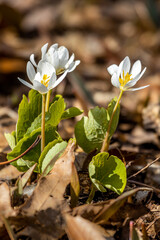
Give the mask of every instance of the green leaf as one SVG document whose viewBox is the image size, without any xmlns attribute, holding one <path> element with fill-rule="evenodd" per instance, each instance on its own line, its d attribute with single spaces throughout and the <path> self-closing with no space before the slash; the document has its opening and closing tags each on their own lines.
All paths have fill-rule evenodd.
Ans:
<svg viewBox="0 0 160 240">
<path fill-rule="evenodd" d="M 64 112 L 62 115 L 61 120 L 71 118 L 79 115 L 83 113 L 83 110 L 81 110 L 75 107 L 72 107 L 70 108 L 65 111 Z"/>
<path fill-rule="evenodd" d="M 59 123 L 61 119 L 61 117 L 64 111 L 65 107 L 64 98 L 63 100 L 62 96 L 58 96 L 60 97 L 55 101 L 51 105 L 49 109 L 49 112 L 46 112 L 45 117 L 45 124 L 47 125 L 49 124 L 53 126 L 57 126 Z M 31 127 L 29 127 L 25 135 L 25 136 L 29 135 L 33 131 L 38 128 L 41 127 L 41 121 L 42 115 L 40 114 L 37 118 L 36 117 L 31 125 Z"/>
<path fill-rule="evenodd" d="M 120 104 L 118 104 L 118 106 L 113 117 L 112 122 L 112 123 L 109 135 L 110 136 L 110 140 L 113 135 L 117 127 L 119 120 L 120 108 Z M 107 110 L 108 112 L 108 122 L 111 118 L 111 116 L 112 114 L 117 101 L 117 97 L 113 98 L 115 99 L 112 99 L 108 106 Z"/>
<path fill-rule="evenodd" d="M 12 134 L 8 133 L 4 133 L 4 135 L 11 149 L 13 150 L 16 145 L 16 140 L 14 134 L 14 132 L 10 133 Z"/>
<path fill-rule="evenodd" d="M 75 127 L 75 132 L 76 140 L 80 147 L 82 147 L 84 151 L 88 153 L 97 148 L 99 151 L 101 147 L 107 130 L 108 124 L 108 117 L 106 109 L 104 108 L 95 107 L 95 108 L 90 110 L 88 114 L 88 117 L 84 117 L 78 122 L 77 123 Z"/>
<path fill-rule="evenodd" d="M 39 142 L 38 145 L 35 147 L 22 158 L 24 159 L 19 159 L 11 164 L 18 168 L 18 170 L 22 171 L 26 171 L 29 167 L 31 167 L 36 161 L 37 163 L 41 153 L 41 145 Z M 25 137 L 21 139 L 15 147 L 12 152 L 10 152 L 7 156 L 8 160 L 10 160 L 18 156 L 28 149 L 30 147 L 37 137 L 37 136 L 41 134 L 41 128 L 37 128 L 39 129 L 34 130 L 30 135 Z M 55 127 L 48 125 L 47 125 L 45 129 L 45 140 L 46 144 L 47 144 L 55 139 L 59 138 L 59 136 L 57 132 Z"/>
<path fill-rule="evenodd" d="M 124 164 L 120 159 L 113 155 L 109 156 L 109 154 L 105 152 L 101 153 L 100 153 L 93 157 L 93 158 L 89 165 L 89 175 L 91 180 L 96 187 L 99 191 L 105 192 L 107 190 L 104 188 L 107 188 L 117 193 L 117 194 L 121 194 L 123 192 L 126 185 L 126 169 Z"/>
<path fill-rule="evenodd" d="M 112 120 L 111 129 L 110 127 L 109 134 L 109 141 L 116 130 L 119 119 L 120 107 L 119 103 L 112 119 L 111 117 L 118 98 L 114 98 L 109 104 L 107 110 L 104 108 L 95 107 L 95 108 L 90 110 L 88 114 L 88 117 L 84 117 L 76 124 L 75 129 L 75 134 L 77 142 L 82 149 L 86 152 L 88 153 L 94 150 L 95 149 L 100 150 L 109 126 L 109 121 Z"/>
<path fill-rule="evenodd" d="M 58 143 L 63 141 L 60 139 L 57 139 L 53 140 L 54 141 L 48 143 L 45 147 L 43 151 L 40 156 L 39 160 L 38 161 L 38 166 L 40 173 L 41 171 L 41 169 L 43 160 L 45 157 L 47 153 L 51 148 L 57 144 Z"/>
<path fill-rule="evenodd" d="M 25 95 L 23 95 L 23 98 L 20 104 L 19 105 L 18 114 L 19 116 L 17 124 L 16 134 L 17 142 L 19 142 L 21 138 L 22 139 L 25 134 L 27 130 L 31 125 L 31 124 L 36 117 L 41 113 L 42 99 L 42 98 L 41 94 L 34 90 L 30 90 L 29 93 L 29 102 Z"/>
<path fill-rule="evenodd" d="M 43 176 L 48 174 L 52 169 L 56 161 L 62 154 L 67 146 L 67 142 L 63 141 L 63 142 L 53 144 L 53 142 L 49 144 L 50 146 L 45 148 L 49 148 L 52 144 L 53 145 L 49 150 L 46 154 L 45 157 L 43 153 L 44 158 L 42 159 L 41 160 L 42 164 L 41 162 L 41 171 L 43 174 Z"/>
</svg>

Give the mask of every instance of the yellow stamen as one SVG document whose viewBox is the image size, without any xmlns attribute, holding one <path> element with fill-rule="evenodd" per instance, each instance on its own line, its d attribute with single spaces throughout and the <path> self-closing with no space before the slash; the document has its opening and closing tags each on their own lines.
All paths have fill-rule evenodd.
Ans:
<svg viewBox="0 0 160 240">
<path fill-rule="evenodd" d="M 45 75 L 44 73 L 43 78 L 41 81 L 41 82 L 44 86 L 48 87 L 48 84 L 50 80 L 50 75 L 49 77 L 46 73 Z"/>
<path fill-rule="evenodd" d="M 128 71 L 126 75 L 124 75 L 124 69 L 123 71 L 123 75 L 121 79 L 119 76 L 119 81 L 121 85 L 122 88 L 130 81 L 134 78 L 131 78 L 131 75 L 133 75 L 128 73 Z"/>
<path fill-rule="evenodd" d="M 62 74 L 65 70 L 65 68 L 60 68 L 56 70 L 56 75 L 58 75 Z"/>
</svg>

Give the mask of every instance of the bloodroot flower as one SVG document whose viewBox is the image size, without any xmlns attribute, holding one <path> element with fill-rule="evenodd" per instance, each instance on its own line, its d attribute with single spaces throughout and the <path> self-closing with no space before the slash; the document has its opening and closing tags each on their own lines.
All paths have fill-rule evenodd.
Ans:
<svg viewBox="0 0 160 240">
<path fill-rule="evenodd" d="M 58 48 L 58 44 L 55 44 L 50 47 L 48 51 L 47 52 L 48 43 L 46 43 L 41 49 L 42 54 L 41 59 L 38 64 L 36 63 L 34 58 L 34 54 L 33 53 L 30 57 L 30 61 L 28 61 L 26 69 L 28 78 L 32 82 L 30 83 L 29 83 L 20 78 L 18 78 L 20 82 L 21 82 L 28 87 L 38 91 L 42 94 L 44 94 L 48 92 L 52 89 L 56 87 L 65 77 L 67 73 L 73 71 L 80 62 L 79 60 L 75 61 L 74 60 L 74 55 L 73 53 L 69 59 L 69 53 L 67 49 L 63 46 L 62 46 Z M 56 77 L 60 74 L 59 78 Z"/>
<path fill-rule="evenodd" d="M 26 69 L 27 73 L 27 75 L 32 84 L 28 83 L 28 82 L 20 78 L 18 78 L 20 82 L 21 82 L 28 87 L 38 91 L 42 94 L 44 94 L 48 92 L 50 90 L 54 88 L 64 79 L 67 74 L 67 71 L 64 73 L 57 79 L 56 72 L 55 68 L 49 63 L 45 61 L 40 61 L 37 66 L 37 73 L 35 70 L 33 66 L 30 61 L 28 61 Z"/>
<path fill-rule="evenodd" d="M 58 47 L 58 43 L 51 45 L 47 52 L 48 43 L 46 43 L 41 49 L 42 55 L 41 59 L 42 61 L 46 61 L 52 65 L 55 69 L 56 71 L 56 75 L 59 75 L 65 72 L 65 71 L 70 72 L 72 72 L 76 67 L 76 66 L 80 64 L 80 60 L 78 60 L 74 61 L 74 53 L 72 54 L 70 58 L 69 57 L 69 52 L 67 48 L 63 46 Z M 34 59 L 34 55 L 33 53 L 30 57 L 30 60 L 35 67 L 37 67 L 37 65 Z"/>
<path fill-rule="evenodd" d="M 138 60 L 133 64 L 132 69 L 131 66 L 131 65 L 129 57 L 128 56 L 124 58 L 124 59 L 118 66 L 115 64 L 114 64 L 107 68 L 108 72 L 110 73 L 112 77 L 111 78 L 112 85 L 121 89 L 121 91 L 134 91 L 138 90 L 143 89 L 149 86 L 149 85 L 144 86 L 137 88 L 131 88 L 135 85 L 145 72 L 146 68 L 145 67 L 141 73 L 141 62 L 142 61 Z M 130 71 L 130 67 L 131 69 Z"/>
</svg>

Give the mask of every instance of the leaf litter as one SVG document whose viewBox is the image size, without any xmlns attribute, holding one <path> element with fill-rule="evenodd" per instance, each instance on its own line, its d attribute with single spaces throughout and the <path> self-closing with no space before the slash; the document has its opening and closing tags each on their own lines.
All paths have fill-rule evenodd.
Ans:
<svg viewBox="0 0 160 240">
<path fill-rule="evenodd" d="M 148 66 L 149 76 L 145 78 L 147 83 L 152 82 L 150 89 L 130 95 L 126 94 L 122 102 L 122 110 L 119 129 L 114 136 L 110 151 L 115 152 L 126 161 L 128 176 L 132 175 L 159 157 L 159 75 L 158 71 L 159 67 L 159 31 L 155 31 L 154 21 L 149 14 L 144 2 L 135 1 L 134 10 L 129 2 L 123 1 L 107 2 L 108 6 L 104 9 L 105 3 L 101 5 L 88 3 L 76 6 L 70 2 L 56 6 L 44 8 L 44 4 L 41 0 L 24 2 L 8 0 L 5 8 L 1 6 L 2 19 L 5 24 L 1 25 L 3 29 L 1 46 L 0 50 L 2 53 L 0 70 L 3 76 L 1 80 L 1 89 L 4 95 L 0 96 L 0 103 L 3 107 L 8 103 L 8 108 L 0 112 L 1 162 L 6 160 L 5 153 L 10 151 L 3 136 L 4 132 L 12 132 L 15 128 L 17 104 L 22 93 L 27 90 L 20 86 L 17 94 L 17 81 L 10 81 L 16 72 L 24 72 L 25 60 L 33 49 L 38 52 L 40 46 L 49 39 L 70 45 L 73 50 L 77 49 L 76 53 L 84 64 L 80 70 L 82 78 L 86 82 L 85 87 L 81 87 L 77 90 L 74 83 L 74 78 L 83 83 L 77 76 L 73 76 L 73 81 L 68 80 L 63 91 L 69 105 L 74 107 L 77 101 L 87 113 L 89 106 L 98 103 L 104 108 L 115 93 L 109 82 L 105 83 L 107 75 L 103 66 L 113 61 L 118 61 L 127 53 L 134 58 L 141 57 Z M 73 164 L 64 167 L 62 173 L 56 168 L 48 175 L 37 180 L 34 172 L 22 193 L 19 204 L 15 206 L 13 196 L 15 184 L 20 175 L 19 181 L 24 175 L 12 166 L 3 166 L 0 171 L 1 195 L 0 210 L 18 238 L 23 239 L 27 236 L 33 239 L 67 239 L 66 231 L 69 239 L 85 239 L 86 236 L 91 237 L 90 232 L 94 231 L 95 236 L 101 239 L 129 239 L 129 228 L 133 239 L 141 239 L 139 234 L 147 235 L 146 239 L 159 239 L 159 201 L 160 195 L 152 187 L 159 189 L 159 181 L 160 167 L 158 162 L 149 167 L 133 178 L 132 182 L 128 182 L 124 195 L 135 189 L 135 194 L 121 202 L 110 190 L 105 193 L 96 193 L 93 204 L 85 205 L 91 184 L 81 163 L 82 159 L 88 165 L 90 158 L 78 148 L 74 153 L 77 161 L 80 186 L 79 201 L 70 206 L 70 189 L 68 185 L 71 181 L 71 168 Z M 69 139 L 72 135 L 71 126 L 76 123 L 73 120 L 69 126 L 62 121 L 60 130 L 65 140 Z M 6 20 L 7 13 L 10 9 L 14 15 L 16 8 L 16 21 Z M 92 96 L 85 94 L 85 102 L 77 91 L 84 93 L 86 85 Z M 0 239 L 8 238 L 4 226 L 0 228 Z M 151 187 L 150 190 L 141 189 L 137 190 L 138 184 L 143 183 Z M 37 20 L 48 13 L 48 17 L 41 28 L 42 21 Z M 6 101 L 6 92 L 13 93 L 10 99 Z M 101 227 L 96 229 L 95 219 L 101 223 Z M 25 193 L 28 187 L 32 188 L 30 195 Z M 52 192 L 53 198 L 47 191 L 49 185 Z M 29 39 L 25 37 L 28 33 L 34 37 Z M 39 207 L 36 203 L 40 200 L 42 201 Z M 62 36 L 61 27 L 66 34 Z M 107 212 L 108 219 L 103 217 Z M 52 16 L 56 9 L 58 13 Z M 124 43 L 127 48 L 121 48 Z M 154 53 L 149 56 L 148 51 Z M 146 107 L 142 113 L 142 106 Z M 69 91 L 72 85 L 73 92 Z M 114 209 L 115 203 L 119 206 Z M 104 83 L 106 90 L 104 95 Z M 113 209 L 117 210 L 113 215 Z M 64 181 L 66 175 L 68 180 Z M 76 229 L 74 232 L 73 223 Z M 12 30 L 14 28 L 17 34 Z M 136 45 L 138 41 L 140 46 Z M 98 93 L 96 89 L 98 84 Z"/>
</svg>

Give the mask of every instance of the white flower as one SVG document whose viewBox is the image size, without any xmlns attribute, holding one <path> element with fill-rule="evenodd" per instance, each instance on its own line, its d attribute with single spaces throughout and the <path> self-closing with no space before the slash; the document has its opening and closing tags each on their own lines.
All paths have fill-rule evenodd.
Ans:
<svg viewBox="0 0 160 240">
<path fill-rule="evenodd" d="M 65 71 L 69 72 L 73 71 L 80 62 L 79 60 L 74 61 L 74 55 L 73 53 L 69 59 L 69 54 L 68 49 L 63 46 L 60 47 L 59 48 L 57 43 L 52 45 L 47 52 L 48 43 L 46 43 L 41 49 L 42 54 L 41 59 L 41 61 L 46 61 L 52 65 L 56 70 L 56 75 L 58 75 L 64 73 Z M 32 64 L 36 67 L 37 67 L 37 65 L 34 58 L 34 54 L 33 53 L 30 57 L 30 60 Z"/>
<path fill-rule="evenodd" d="M 21 82 L 28 87 L 38 91 L 42 94 L 44 94 L 48 92 L 49 90 L 54 88 L 64 79 L 67 74 L 68 71 L 65 71 L 57 80 L 56 72 L 55 68 L 49 63 L 46 61 L 44 61 L 40 60 L 37 66 L 37 70 L 36 72 L 30 61 L 28 61 L 26 69 L 27 73 L 27 75 L 32 84 L 29 83 L 20 78 L 18 78 L 20 82 Z"/>
<path fill-rule="evenodd" d="M 135 62 L 130 70 L 131 65 L 129 57 L 128 56 L 124 58 L 124 59 L 118 66 L 115 64 L 114 64 L 107 68 L 108 72 L 110 73 L 112 77 L 111 78 L 112 85 L 119 88 L 123 91 L 128 91 L 126 90 L 133 91 L 143 89 L 149 86 L 149 85 L 144 86 L 137 88 L 130 88 L 133 87 L 135 85 L 142 76 L 146 70 L 146 68 L 145 67 L 141 73 L 141 62 L 142 61 L 138 60 Z"/>
</svg>

